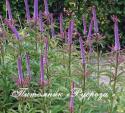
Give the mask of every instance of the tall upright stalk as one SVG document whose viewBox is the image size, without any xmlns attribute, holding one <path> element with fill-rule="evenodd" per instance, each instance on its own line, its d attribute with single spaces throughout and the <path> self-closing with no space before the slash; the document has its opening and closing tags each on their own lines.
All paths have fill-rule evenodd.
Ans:
<svg viewBox="0 0 125 113">
<path fill-rule="evenodd" d="M 18 47 L 19 45 L 19 54 L 21 57 L 22 49 L 22 43 L 21 42 L 17 42 L 19 43 Z"/>
<path fill-rule="evenodd" d="M 117 16 L 114 16 L 113 14 L 112 19 L 114 23 L 114 29 L 115 43 L 114 49 L 115 51 L 115 56 L 116 54 L 115 59 L 115 73 L 113 75 L 113 81 L 114 79 L 112 89 L 113 90 L 112 93 L 115 94 L 116 92 L 116 87 L 118 72 L 118 68 L 119 62 L 118 61 L 120 52 L 119 52 L 121 47 L 120 46 L 119 36 L 119 32 L 117 31 L 119 31 L 118 26 L 118 20 Z M 112 94 L 111 103 L 111 113 L 113 112 L 113 105 L 114 99 Z"/>
<path fill-rule="evenodd" d="M 69 44 L 68 47 L 68 77 L 71 77 L 71 48 L 72 44 Z M 67 86 L 67 82 L 68 82 L 66 77 L 65 88 Z"/>
<path fill-rule="evenodd" d="M 1 47 L 1 65 L 2 63 L 4 67 L 4 43 L 1 39 L 1 43 L 0 41 L 1 45 L 0 43 Z"/>
<path fill-rule="evenodd" d="M 112 82 L 114 82 L 112 87 L 113 93 L 114 95 L 116 92 L 116 86 L 118 73 L 118 66 L 119 52 L 117 50 L 115 54 L 116 55 L 115 58 L 115 62 L 116 60 L 115 65 L 115 72 L 113 78 L 114 81 Z M 112 95 L 111 102 L 111 111 L 110 112 L 112 113 L 113 111 L 113 107 L 114 99 Z"/>
<path fill-rule="evenodd" d="M 86 69 L 85 64 L 82 65 L 83 69 L 83 80 L 82 89 L 84 95 L 86 84 L 86 78 L 85 77 L 86 73 Z"/>
<path fill-rule="evenodd" d="M 99 75 L 100 63 L 100 55 L 98 41 L 97 43 L 97 77 L 98 87 L 99 85 Z"/>
<path fill-rule="evenodd" d="M 116 60 L 115 67 L 115 71 L 114 80 L 113 89 L 113 93 L 117 92 L 116 91 L 116 85 L 118 72 L 118 63 L 119 53 L 120 52 L 116 51 L 116 58 L 115 62 Z"/>
</svg>

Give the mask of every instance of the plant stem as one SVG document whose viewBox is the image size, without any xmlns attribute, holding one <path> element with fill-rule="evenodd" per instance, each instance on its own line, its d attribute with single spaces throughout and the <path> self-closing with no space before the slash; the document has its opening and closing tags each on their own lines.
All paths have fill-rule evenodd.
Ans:
<svg viewBox="0 0 125 113">
<path fill-rule="evenodd" d="M 19 43 L 19 54 L 21 57 L 22 49 L 22 43 L 21 42 L 17 42 Z"/>
<path fill-rule="evenodd" d="M 115 62 L 116 60 L 115 65 L 115 73 L 113 77 L 114 81 L 112 89 L 113 89 L 113 94 L 117 93 L 116 92 L 116 86 L 118 73 L 118 63 L 119 53 L 120 52 L 116 51 L 116 54 L 115 59 L 116 57 Z M 113 112 L 113 104 L 114 100 L 112 95 L 111 106 L 111 113 Z"/>
<path fill-rule="evenodd" d="M 82 75 L 83 79 L 82 82 L 83 80 L 82 85 L 82 90 L 84 96 L 86 84 L 86 76 L 85 78 L 86 73 L 86 69 L 85 64 L 82 65 L 83 69 L 83 77 Z M 81 107 L 81 111 L 83 111 L 82 108 L 83 103 L 83 99 L 82 98 L 82 103 L 80 109 Z"/>
<path fill-rule="evenodd" d="M 98 87 L 99 85 L 99 75 L 100 63 L 100 59 L 99 46 L 97 41 L 97 77 Z"/>
<path fill-rule="evenodd" d="M 1 43 L 1 52 L 2 56 L 1 54 L 2 59 L 1 64 L 2 62 L 4 67 L 4 44 L 2 45 Z"/>
<path fill-rule="evenodd" d="M 118 67 L 118 62 L 119 52 L 116 52 L 116 58 L 115 62 L 116 60 L 115 69 L 115 74 L 114 79 L 113 92 L 114 93 L 117 91 L 115 90 L 117 79 Z"/>
<path fill-rule="evenodd" d="M 86 84 L 85 86 L 86 79 L 85 81 L 86 78 L 85 77 L 86 72 L 85 69 L 86 71 L 85 64 L 81 65 L 83 66 L 83 79 L 82 90 L 84 95 L 85 89 Z"/>
<path fill-rule="evenodd" d="M 71 44 L 69 44 L 68 47 L 68 74 L 70 78 L 71 76 Z M 67 86 L 68 81 L 66 77 L 65 87 L 67 87 Z M 71 80 L 70 81 L 71 83 Z"/>
</svg>

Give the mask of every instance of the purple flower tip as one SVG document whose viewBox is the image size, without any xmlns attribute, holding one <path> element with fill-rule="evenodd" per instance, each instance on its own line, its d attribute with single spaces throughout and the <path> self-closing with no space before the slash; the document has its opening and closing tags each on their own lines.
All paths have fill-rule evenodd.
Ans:
<svg viewBox="0 0 125 113">
<path fill-rule="evenodd" d="M 39 20 L 40 32 L 43 33 L 44 31 L 44 26 L 43 28 L 44 25 L 42 15 L 42 11 L 40 11 L 39 14 Z"/>
<path fill-rule="evenodd" d="M 28 23 L 30 20 L 30 13 L 29 9 L 28 0 L 24 0 L 26 13 L 27 21 Z"/>
<path fill-rule="evenodd" d="M 12 16 L 10 4 L 10 1 L 8 0 L 6 0 L 6 9 L 8 13 L 9 20 L 12 20 L 13 19 Z"/>
<path fill-rule="evenodd" d="M 38 0 L 34 0 L 34 22 L 36 23 L 38 19 Z"/>
<path fill-rule="evenodd" d="M 83 33 L 86 34 L 87 32 L 86 23 L 84 15 L 82 18 L 83 22 L 83 26 L 84 28 Z"/>
<path fill-rule="evenodd" d="M 119 39 L 118 26 L 118 20 L 117 16 L 114 16 L 113 14 L 112 19 L 114 23 L 114 29 L 115 41 L 115 45 L 114 50 L 117 50 L 115 51 L 120 50 L 120 43 Z"/>
<path fill-rule="evenodd" d="M 81 52 L 82 64 L 85 64 L 85 52 L 83 44 L 83 41 L 80 35 L 79 39 L 80 47 Z"/>
<path fill-rule="evenodd" d="M 62 38 L 64 38 L 63 25 L 63 15 L 64 14 L 60 13 L 59 21 L 60 25 L 60 33 Z"/>
<path fill-rule="evenodd" d="M 69 25 L 68 32 L 68 44 L 72 44 L 72 40 L 74 28 L 74 20 L 71 20 Z"/>
<path fill-rule="evenodd" d="M 97 33 L 99 32 L 98 25 L 98 23 L 96 15 L 96 10 L 95 6 L 93 6 L 92 11 L 94 24 L 94 32 Z"/>
<path fill-rule="evenodd" d="M 91 18 L 90 25 L 89 26 L 89 30 L 87 38 L 88 37 L 89 40 L 91 38 L 92 34 L 93 21 L 93 18 Z"/>
<path fill-rule="evenodd" d="M 31 77 L 30 64 L 30 57 L 28 53 L 26 53 L 26 63 L 27 75 Z"/>
<path fill-rule="evenodd" d="M 22 38 L 19 34 L 15 26 L 13 25 L 12 24 L 9 20 L 5 19 L 4 22 L 11 30 L 15 35 L 17 40 L 21 40 Z"/>
<path fill-rule="evenodd" d="M 44 0 L 44 4 L 45 10 L 44 14 L 47 16 L 49 15 L 48 2 L 48 0 Z"/>
<path fill-rule="evenodd" d="M 51 34 L 53 38 L 55 35 L 54 25 L 53 14 L 50 14 L 50 18 L 51 28 Z"/>
</svg>

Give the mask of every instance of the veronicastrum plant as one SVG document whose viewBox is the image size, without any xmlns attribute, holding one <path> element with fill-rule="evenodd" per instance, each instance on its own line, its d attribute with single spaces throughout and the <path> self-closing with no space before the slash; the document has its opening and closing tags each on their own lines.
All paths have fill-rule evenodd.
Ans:
<svg viewBox="0 0 125 113">
<path fill-rule="evenodd" d="M 32 113 L 38 113 L 42 112 L 49 113 L 76 113 L 80 112 L 91 113 L 112 113 L 119 112 L 121 113 L 125 111 L 124 106 L 124 93 L 120 93 L 124 90 L 124 55 L 120 47 L 119 37 L 118 30 L 118 20 L 116 16 L 113 16 L 114 27 L 115 41 L 115 46 L 110 55 L 101 52 L 99 48 L 102 43 L 103 38 L 99 32 L 98 23 L 96 15 L 96 8 L 92 6 L 92 18 L 91 16 L 89 27 L 87 27 L 86 19 L 83 15 L 82 22 L 83 20 L 83 33 L 79 33 L 75 19 L 71 19 L 68 23 L 68 27 L 63 25 L 66 20 L 63 14 L 60 14 L 58 18 L 59 26 L 56 25 L 54 14 L 49 13 L 48 5 L 48 1 L 44 0 L 44 4 L 45 8 L 44 12 L 42 11 L 38 11 L 38 0 L 34 0 L 34 10 L 33 17 L 31 17 L 29 8 L 28 4 L 28 0 L 25 0 L 26 22 L 23 28 L 12 18 L 11 5 L 8 0 L 6 0 L 6 5 L 7 9 L 8 19 L 1 18 L 1 24 L 0 28 L 2 29 L 0 32 L 0 50 L 1 54 L 0 67 L 0 96 L 1 94 L 0 101 L 0 111 L 3 113 L 23 113 L 27 112 Z M 17 99 L 9 95 L 15 90 L 19 90 L 20 87 L 27 88 L 29 92 L 34 92 L 43 94 L 53 92 L 59 92 L 63 94 L 63 96 L 59 98 L 55 97 L 37 98 L 26 98 L 20 97 Z M 96 96 L 89 99 L 83 98 L 79 96 L 84 95 L 90 91 L 97 93 L 108 93 L 108 96 L 101 99 L 98 99 Z M 82 89 L 76 96 L 74 89 L 76 88 Z M 79 41 L 78 46 L 74 40 Z M 58 28 L 57 32 L 55 28 Z"/>
</svg>

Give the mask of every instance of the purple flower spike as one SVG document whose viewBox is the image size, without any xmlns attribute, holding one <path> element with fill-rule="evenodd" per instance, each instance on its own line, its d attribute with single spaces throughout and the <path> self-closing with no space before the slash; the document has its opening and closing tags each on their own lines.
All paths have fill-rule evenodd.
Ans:
<svg viewBox="0 0 125 113">
<path fill-rule="evenodd" d="M 60 13 L 59 22 L 60 20 L 60 33 L 62 37 L 63 38 L 64 38 L 63 25 L 63 15 L 64 14 Z"/>
<path fill-rule="evenodd" d="M 53 38 L 55 35 L 54 25 L 53 14 L 50 14 L 50 18 L 51 28 L 51 34 Z"/>
<path fill-rule="evenodd" d="M 72 39 L 74 28 L 74 20 L 71 20 L 69 25 L 68 32 L 68 44 L 72 44 Z"/>
<path fill-rule="evenodd" d="M 28 23 L 30 20 L 30 13 L 29 9 L 28 0 L 24 0 L 26 13 L 27 21 Z"/>
<path fill-rule="evenodd" d="M 82 63 L 84 66 L 85 62 L 85 52 L 83 44 L 83 41 L 81 37 L 79 37 L 80 48 L 81 52 Z"/>
<path fill-rule="evenodd" d="M 44 2 L 45 12 L 44 12 L 47 17 L 49 15 L 48 4 L 48 0 L 44 0 Z"/>
<path fill-rule="evenodd" d="M 44 43 L 44 56 L 43 60 L 44 64 L 46 64 L 47 66 L 48 62 L 48 40 L 49 39 L 45 38 Z"/>
<path fill-rule="evenodd" d="M 22 65 L 22 61 L 20 56 L 19 55 L 17 63 L 18 67 L 18 80 L 19 84 L 22 84 L 24 79 L 23 78 Z"/>
<path fill-rule="evenodd" d="M 72 82 L 71 85 L 71 91 L 70 98 L 69 107 L 70 113 L 74 113 L 74 82 Z"/>
<path fill-rule="evenodd" d="M 15 35 L 17 40 L 21 40 L 22 38 L 19 34 L 16 28 L 14 28 L 16 27 L 12 25 L 10 21 L 5 19 L 4 22 L 11 30 Z"/>
<path fill-rule="evenodd" d="M 26 53 L 26 63 L 27 75 L 31 77 L 30 64 L 30 58 L 28 53 Z"/>
<path fill-rule="evenodd" d="M 44 31 L 43 25 L 44 27 L 44 25 L 42 17 L 42 11 L 40 11 L 39 14 L 39 20 L 40 32 L 43 33 Z"/>
<path fill-rule="evenodd" d="M 20 55 L 18 58 L 17 64 L 18 70 L 18 79 L 16 81 L 16 85 L 19 87 L 28 87 L 30 82 L 30 77 L 29 76 L 25 78 L 23 77 L 22 66 L 22 60 Z"/>
<path fill-rule="evenodd" d="M 93 6 L 92 11 L 94 23 L 94 32 L 97 33 L 99 32 L 97 19 L 96 14 L 96 10 L 95 6 Z"/>
<path fill-rule="evenodd" d="M 38 0 L 34 0 L 34 21 L 36 24 L 38 17 Z"/>
<path fill-rule="evenodd" d="M 88 37 L 87 35 L 88 39 L 90 39 L 92 35 L 92 33 L 93 21 L 93 19 L 92 17 L 89 27 Z"/>
<path fill-rule="evenodd" d="M 83 26 L 84 28 L 83 33 L 86 34 L 87 32 L 86 23 L 84 15 L 82 18 L 83 22 Z"/>
<path fill-rule="evenodd" d="M 48 83 L 49 82 L 44 79 L 44 67 L 43 56 L 41 54 L 40 61 L 40 86 L 43 87 L 47 85 Z"/>
<path fill-rule="evenodd" d="M 6 9 L 8 13 L 9 20 L 12 20 L 13 19 L 12 16 L 10 4 L 10 1 L 8 0 L 6 0 Z"/>
<path fill-rule="evenodd" d="M 91 40 L 92 34 L 93 20 L 93 18 L 92 18 L 89 26 L 89 30 L 87 38 L 88 38 L 89 49 L 89 53 L 92 53 L 92 44 Z"/>
<path fill-rule="evenodd" d="M 112 19 L 114 23 L 114 29 L 115 41 L 115 45 L 114 50 L 116 51 L 120 50 L 120 44 L 119 39 L 118 26 L 118 20 L 117 16 L 112 16 Z"/>
</svg>

